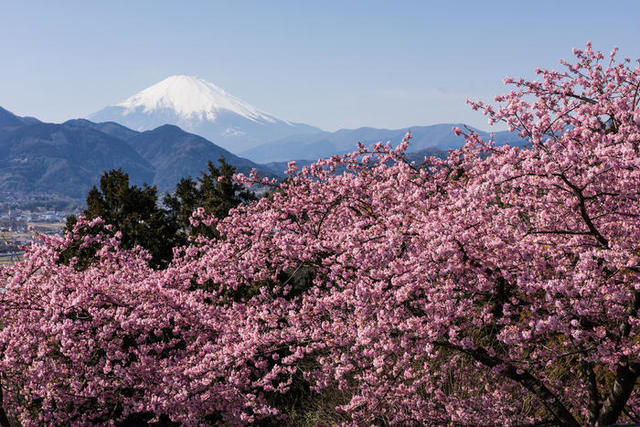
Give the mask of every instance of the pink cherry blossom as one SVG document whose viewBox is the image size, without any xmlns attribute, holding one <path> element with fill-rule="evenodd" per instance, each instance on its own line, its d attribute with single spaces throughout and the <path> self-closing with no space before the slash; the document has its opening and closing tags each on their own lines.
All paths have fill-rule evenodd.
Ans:
<svg viewBox="0 0 640 427">
<path fill-rule="evenodd" d="M 355 153 L 323 159 L 299 170 L 290 163 L 288 180 L 280 184 L 256 176 L 238 177 L 242 182 L 275 186 L 269 196 L 235 210 L 222 221 L 210 221 L 202 210 L 193 213 L 192 221 L 218 228 L 220 239 L 197 238 L 186 247 L 176 249 L 174 263 L 159 272 L 146 267 L 144 250 L 122 251 L 117 236 L 89 236 L 80 244 L 101 246 L 96 261 L 83 271 L 57 262 L 60 251 L 80 238 L 79 229 L 61 238 L 45 237 L 30 249 L 25 260 L 2 270 L 0 364 L 4 412 L 23 425 L 106 424 L 146 416 L 148 421 L 162 416 L 185 425 L 284 423 L 287 416 L 317 407 L 333 425 L 517 425 L 543 423 L 562 425 L 603 425 L 640 420 L 640 325 L 640 125 L 640 69 L 594 51 L 589 43 L 562 71 L 538 70 L 539 81 L 506 78 L 513 91 L 495 98 L 496 106 L 470 100 L 471 106 L 529 139 L 529 147 L 498 146 L 470 131 L 452 130 L 465 136 L 467 143 L 444 160 L 430 157 L 420 169 L 405 160 L 410 135 L 397 147 L 381 143 L 369 148 L 359 144 Z"/>
</svg>

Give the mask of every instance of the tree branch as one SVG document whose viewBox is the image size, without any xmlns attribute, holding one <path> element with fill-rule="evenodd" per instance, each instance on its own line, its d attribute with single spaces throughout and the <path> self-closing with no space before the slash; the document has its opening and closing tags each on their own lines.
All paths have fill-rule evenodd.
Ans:
<svg viewBox="0 0 640 427">
<path fill-rule="evenodd" d="M 452 349 L 461 352 L 470 356 L 477 361 L 490 368 L 500 365 L 505 366 L 501 373 L 508 378 L 518 383 L 531 392 L 538 398 L 560 425 L 577 427 L 580 425 L 571 413 L 567 410 L 563 404 L 540 380 L 532 376 L 529 372 L 521 370 L 506 362 L 490 355 L 483 348 L 473 349 L 468 349 L 446 342 L 436 342 L 433 344 L 446 348 Z"/>
<path fill-rule="evenodd" d="M 578 199 L 579 203 L 580 214 L 588 228 L 591 233 L 602 246 L 609 249 L 609 244 L 607 239 L 603 236 L 601 234 L 596 228 L 588 214 L 585 203 L 585 198 L 583 194 L 581 189 L 574 184 L 568 180 L 564 174 L 557 174 L 574 192 Z"/>
<path fill-rule="evenodd" d="M 601 426 L 615 423 L 619 417 L 636 384 L 637 379 L 640 377 L 640 363 L 633 363 L 619 366 L 616 371 L 616 376 L 610 391 L 602 405 L 602 409 L 596 425 Z M 631 330 L 631 325 L 628 318 L 632 316 L 636 316 L 640 306 L 640 292 L 634 290 L 631 302 L 627 310 L 627 320 L 619 326 L 621 339 L 627 338 Z"/>
<path fill-rule="evenodd" d="M 595 425 L 598 426 L 605 426 L 615 423 L 618 419 L 623 409 L 635 386 L 637 380 L 640 375 L 640 364 L 636 363 L 631 365 L 619 366 L 616 372 L 616 376 L 610 392 L 603 403 L 601 412 Z"/>
<path fill-rule="evenodd" d="M 582 361 L 582 371 L 586 381 L 589 400 L 587 404 L 588 418 L 588 425 L 594 425 L 598 418 L 602 405 L 601 398 L 598 389 L 597 380 L 593 368 L 593 364 L 585 361 Z"/>
</svg>

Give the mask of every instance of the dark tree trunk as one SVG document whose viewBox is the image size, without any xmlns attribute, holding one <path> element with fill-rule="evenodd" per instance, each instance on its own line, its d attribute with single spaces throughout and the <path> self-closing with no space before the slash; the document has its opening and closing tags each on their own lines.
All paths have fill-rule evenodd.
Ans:
<svg viewBox="0 0 640 427">
<path fill-rule="evenodd" d="M 10 423 L 4 409 L 3 396 L 3 392 L 1 382 L 0 384 L 0 427 L 11 427 Z"/>
<path fill-rule="evenodd" d="M 634 389 L 637 380 L 640 376 L 640 362 L 617 367 L 616 376 L 610 391 L 603 403 L 596 425 L 601 426 L 612 424 L 616 422 L 621 415 L 627 401 Z M 634 290 L 631 302 L 627 310 L 627 314 L 629 318 L 637 316 L 638 311 L 640 308 L 640 292 Z M 624 338 L 628 337 L 631 331 L 631 323 L 629 319 L 619 326 L 620 337 Z"/>
<path fill-rule="evenodd" d="M 591 363 L 583 361 L 582 366 L 583 373 L 587 387 L 589 397 L 588 408 L 588 421 L 589 425 L 595 425 L 601 410 L 602 404 L 600 394 L 599 395 L 597 380 Z"/>
<path fill-rule="evenodd" d="M 614 424 L 620 416 L 628 399 L 634 388 L 637 380 L 640 375 L 640 364 L 635 364 L 630 366 L 622 366 L 617 369 L 614 383 L 609 394 L 603 403 L 600 415 L 596 424 L 598 426 L 602 426 Z"/>
</svg>

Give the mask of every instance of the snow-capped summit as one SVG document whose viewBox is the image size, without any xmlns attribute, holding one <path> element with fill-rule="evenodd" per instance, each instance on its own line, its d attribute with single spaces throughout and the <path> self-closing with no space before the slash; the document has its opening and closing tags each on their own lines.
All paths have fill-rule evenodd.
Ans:
<svg viewBox="0 0 640 427">
<path fill-rule="evenodd" d="M 92 114 L 88 118 L 93 121 L 113 121 L 140 131 L 149 130 L 165 124 L 174 124 L 190 132 L 198 134 L 233 152 L 239 152 L 273 140 L 297 134 L 314 133 L 321 130 L 307 125 L 281 120 L 252 106 L 246 102 L 228 93 L 214 84 L 197 77 L 182 75 L 173 75 L 143 90 L 121 102 Z"/>
<path fill-rule="evenodd" d="M 215 120 L 219 112 L 230 111 L 254 121 L 262 120 L 273 123 L 276 119 L 228 93 L 214 84 L 193 76 L 175 75 L 169 77 L 154 85 L 134 95 L 123 102 L 115 105 L 125 108 L 127 112 L 135 111 L 140 107 L 147 113 L 169 108 L 174 111 L 181 117 L 188 119 L 198 119 Z"/>
</svg>

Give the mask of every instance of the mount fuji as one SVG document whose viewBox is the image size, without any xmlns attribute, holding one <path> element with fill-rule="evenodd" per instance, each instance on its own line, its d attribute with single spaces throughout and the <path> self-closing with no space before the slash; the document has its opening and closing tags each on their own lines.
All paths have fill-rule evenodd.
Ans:
<svg viewBox="0 0 640 427">
<path fill-rule="evenodd" d="M 112 121 L 138 131 L 151 130 L 166 124 L 172 124 L 208 139 L 231 152 L 236 153 L 254 148 L 267 142 L 291 136 L 317 133 L 322 131 L 312 126 L 300 123 L 294 123 L 279 119 L 254 107 L 211 83 L 199 78 L 185 75 L 176 75 L 167 78 L 145 89 L 122 102 L 105 108 L 88 116 L 91 121 L 98 122 Z"/>
</svg>

